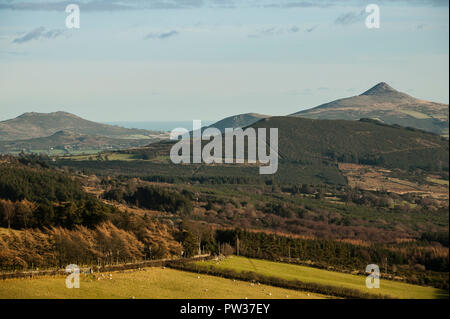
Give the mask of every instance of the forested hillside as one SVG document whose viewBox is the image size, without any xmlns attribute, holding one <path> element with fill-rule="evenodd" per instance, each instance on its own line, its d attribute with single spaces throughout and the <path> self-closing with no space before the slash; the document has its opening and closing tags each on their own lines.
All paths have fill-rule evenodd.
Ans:
<svg viewBox="0 0 450 319">
<path fill-rule="evenodd" d="M 42 167 L 38 164 L 32 167 L 18 163 L 8 162 L 0 165 L 0 218 L 0 225 L 4 227 L 24 228 L 29 227 L 61 226 L 71 228 L 77 225 L 83 225 L 89 227 L 93 227 L 106 220 L 109 215 L 116 210 L 112 207 L 104 204 L 92 196 L 85 193 L 82 189 L 81 183 L 76 179 L 65 174 Z"/>
<path fill-rule="evenodd" d="M 133 260 L 161 258 L 174 255 L 180 255 L 181 246 L 174 238 L 177 232 L 172 225 L 160 223 L 146 215 L 137 215 L 131 212 L 121 210 L 100 200 L 95 196 L 84 191 L 82 183 L 82 177 L 47 168 L 47 164 L 39 158 L 19 157 L 0 157 L 0 268 L 9 269 L 20 269 L 34 267 L 49 267 L 60 266 L 76 261 L 84 264 L 133 261 Z"/>
<path fill-rule="evenodd" d="M 326 160 L 341 162 L 373 165 L 410 170 L 419 168 L 425 170 L 439 170 L 448 171 L 449 161 L 449 146 L 448 141 L 435 134 L 425 132 L 415 129 L 383 124 L 375 120 L 346 121 L 342 120 L 319 120 L 290 117 L 273 117 L 256 123 L 251 127 L 260 128 L 279 128 L 279 153 L 282 159 L 302 163 L 320 162 Z"/>
</svg>

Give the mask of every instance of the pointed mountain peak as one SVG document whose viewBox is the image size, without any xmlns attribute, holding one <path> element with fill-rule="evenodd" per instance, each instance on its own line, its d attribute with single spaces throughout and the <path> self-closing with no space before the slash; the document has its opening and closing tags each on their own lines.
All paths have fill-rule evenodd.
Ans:
<svg viewBox="0 0 450 319">
<path fill-rule="evenodd" d="M 390 93 L 399 93 L 398 91 L 394 89 L 386 83 L 384 82 L 380 82 L 368 90 L 361 94 L 362 95 L 378 95 Z"/>
</svg>

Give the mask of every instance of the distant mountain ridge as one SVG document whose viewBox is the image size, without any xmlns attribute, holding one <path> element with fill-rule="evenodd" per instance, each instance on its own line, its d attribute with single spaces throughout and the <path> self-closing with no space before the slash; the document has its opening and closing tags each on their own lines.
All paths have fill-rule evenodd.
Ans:
<svg viewBox="0 0 450 319">
<path fill-rule="evenodd" d="M 225 128 L 237 128 L 239 127 L 243 128 L 257 122 L 257 121 L 271 117 L 267 115 L 256 113 L 247 113 L 243 114 L 240 114 L 228 117 L 221 120 L 207 127 L 213 127 L 219 129 L 223 133 L 225 130 Z"/>
<path fill-rule="evenodd" d="M 302 117 L 316 119 L 329 119 L 358 120 L 362 118 L 368 118 L 375 119 L 387 124 L 396 124 L 407 127 L 411 127 L 420 129 L 442 135 L 448 136 L 449 122 L 449 111 L 448 104 L 439 103 L 427 101 L 415 98 L 405 93 L 400 92 L 394 89 L 385 82 L 381 82 L 360 95 L 336 100 L 310 109 L 299 111 L 290 116 Z"/>
<path fill-rule="evenodd" d="M 0 153 L 16 153 L 24 151 L 27 153 L 32 152 L 36 152 L 53 153 L 57 151 L 61 151 L 65 153 L 77 152 L 79 153 L 85 151 L 89 153 L 94 149 L 99 151 L 106 150 L 114 150 L 147 145 L 151 141 L 156 141 L 160 139 L 118 139 L 95 135 L 85 135 L 63 130 L 64 131 L 59 131 L 50 136 L 34 138 L 25 140 L 9 141 L 0 141 Z"/>
<path fill-rule="evenodd" d="M 136 121 L 138 122 L 132 121 L 125 121 L 109 122 L 105 122 L 105 124 L 114 125 L 123 127 L 128 128 L 132 128 L 149 130 L 154 131 L 169 132 L 176 128 L 188 128 L 186 129 L 192 128 L 192 120 L 188 121 Z M 204 120 L 202 118 L 202 125 L 207 126 L 215 122 L 214 121 Z"/>
<path fill-rule="evenodd" d="M 13 119 L 0 122 L 0 141 L 5 141 L 24 140 L 43 137 L 47 137 L 52 135 L 59 131 L 65 131 L 77 134 L 102 136 L 111 138 L 128 139 L 147 139 L 157 132 L 138 129 L 130 129 L 121 127 L 98 123 L 84 119 L 73 114 L 59 111 L 51 113 L 39 113 L 33 112 L 25 113 Z"/>
<path fill-rule="evenodd" d="M 349 163 L 376 166 L 391 169 L 400 169 L 405 171 L 448 172 L 449 164 L 449 144 L 448 140 L 433 133 L 411 128 L 407 128 L 396 125 L 388 125 L 372 119 L 363 119 L 355 121 L 343 120 L 320 120 L 289 116 L 274 116 L 260 120 L 249 126 L 258 132 L 259 128 L 278 128 L 278 151 L 280 163 L 280 169 L 292 179 L 302 175 L 298 170 L 310 171 L 313 166 L 317 171 L 316 178 L 332 183 L 333 178 L 329 175 L 328 168 L 335 167 L 339 163 Z M 170 149 L 176 141 L 163 141 L 159 143 L 154 143 L 145 147 L 129 150 L 127 154 L 133 154 L 135 158 L 154 158 L 169 157 Z M 192 170 L 197 176 L 204 172 L 207 176 L 209 170 L 207 165 L 198 170 Z M 203 140 L 201 145 L 205 145 L 211 141 Z M 222 156 L 226 153 L 222 150 Z M 238 164 L 236 170 L 240 169 Z"/>
</svg>

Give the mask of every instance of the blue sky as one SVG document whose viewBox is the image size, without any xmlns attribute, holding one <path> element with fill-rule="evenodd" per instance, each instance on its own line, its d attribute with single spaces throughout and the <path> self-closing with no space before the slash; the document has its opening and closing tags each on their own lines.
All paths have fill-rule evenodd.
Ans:
<svg viewBox="0 0 450 319">
<path fill-rule="evenodd" d="M 0 120 L 11 118 L 26 112 L 49 112 L 63 110 L 96 121 L 216 120 L 239 113 L 254 112 L 276 115 L 285 115 L 335 99 L 359 94 L 379 82 L 385 81 L 395 88 L 419 98 L 448 103 L 449 33 L 448 1 L 432 0 L 401 1 L 253 0 L 234 1 L 228 0 L 115 1 L 111 0 L 63 1 L 58 0 L 26 1 L 2 0 L 0 4 Z M 368 3 L 378 4 L 381 11 L 381 29 L 367 29 L 364 22 L 366 15 L 363 10 Z M 81 29 L 66 29 L 65 6 L 70 3 L 79 3 L 81 12 Z"/>
</svg>

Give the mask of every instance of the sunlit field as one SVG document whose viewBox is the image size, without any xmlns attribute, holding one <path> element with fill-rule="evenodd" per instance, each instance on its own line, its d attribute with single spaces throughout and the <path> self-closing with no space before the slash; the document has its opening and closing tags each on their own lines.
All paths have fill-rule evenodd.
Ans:
<svg viewBox="0 0 450 319">
<path fill-rule="evenodd" d="M 50 277 L 43 277 L 31 279 L 11 279 L 0 281 L 0 299 L 32 299 L 36 298 L 53 299 L 103 299 L 107 298 L 122 299 L 140 299 L 144 298 L 157 299 L 213 299 L 273 299 L 315 299 L 327 297 L 321 295 L 299 291 L 291 290 L 216 277 L 191 273 L 165 268 L 145 268 L 147 269 L 122 272 L 109 273 L 81 276 L 80 288 L 66 289 L 64 276 Z"/>
<path fill-rule="evenodd" d="M 365 282 L 366 277 L 330 271 L 309 267 L 248 258 L 233 256 L 220 261 L 211 261 L 197 262 L 198 264 L 207 265 L 212 265 L 215 267 L 226 269 L 232 269 L 236 271 L 252 271 L 262 275 L 278 277 L 283 279 L 292 280 L 296 279 L 305 282 L 311 282 L 319 284 L 356 289 L 365 292 L 386 295 L 396 298 L 432 299 L 435 298 L 448 298 L 448 292 L 440 289 L 409 284 L 401 282 L 380 279 L 380 289 L 371 288 L 373 289 L 366 288 Z"/>
</svg>

